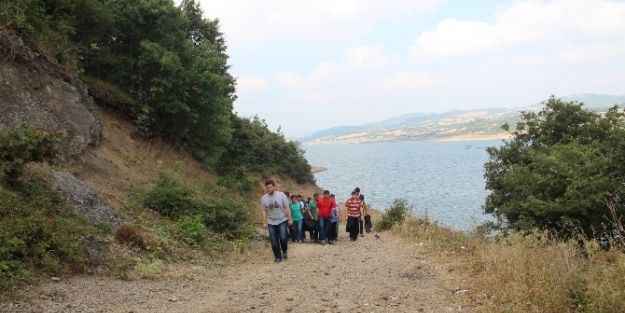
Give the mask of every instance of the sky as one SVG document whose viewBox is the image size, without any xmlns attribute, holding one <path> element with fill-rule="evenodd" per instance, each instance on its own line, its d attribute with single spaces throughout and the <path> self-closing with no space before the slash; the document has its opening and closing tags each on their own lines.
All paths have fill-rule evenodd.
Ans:
<svg viewBox="0 0 625 313">
<path fill-rule="evenodd" d="M 560 96 L 581 93 L 625 95 L 625 0 L 542 0 L 383 0 L 198 0 L 207 19 L 218 19 L 228 47 L 230 73 L 237 78 L 237 98 L 233 110 L 243 117 L 260 116 L 274 132 L 279 127 L 286 137 L 293 138 L 336 126 L 361 125 L 409 113 L 439 113 L 455 109 L 466 110 L 484 108 L 530 106 L 546 99 L 551 95 Z"/>
</svg>

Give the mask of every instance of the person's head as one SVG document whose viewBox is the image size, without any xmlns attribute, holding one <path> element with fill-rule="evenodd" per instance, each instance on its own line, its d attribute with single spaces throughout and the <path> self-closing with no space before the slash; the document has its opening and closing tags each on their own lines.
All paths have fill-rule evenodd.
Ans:
<svg viewBox="0 0 625 313">
<path fill-rule="evenodd" d="M 331 193 L 330 198 L 334 198 L 333 199 L 336 197 L 334 196 L 336 195 L 332 194 Z"/>
<path fill-rule="evenodd" d="M 358 193 L 356 191 L 352 191 L 351 196 L 352 199 L 355 200 L 358 198 Z"/>
<path fill-rule="evenodd" d="M 291 196 L 289 191 L 285 191 L 284 193 L 286 196 L 286 197 L 290 199 L 290 195 Z"/>
<path fill-rule="evenodd" d="M 365 198 L 364 195 L 359 195 L 359 199 L 363 201 L 364 201 Z"/>
<path fill-rule="evenodd" d="M 311 201 L 311 197 L 308 197 L 307 200 L 309 203 Z"/>
<path fill-rule="evenodd" d="M 319 197 L 319 193 L 314 193 L 313 196 L 313 197 L 316 201 Z"/>
<path fill-rule="evenodd" d="M 303 200 L 303 195 L 302 194 L 298 194 L 297 197 L 298 200 L 301 201 Z"/>
<path fill-rule="evenodd" d="M 357 187 L 353 190 L 356 192 L 359 194 L 360 194 L 360 189 L 361 188 Z"/>
<path fill-rule="evenodd" d="M 290 198 L 291 202 L 295 203 L 296 201 L 297 203 L 297 197 L 295 195 L 291 195 Z"/>
<path fill-rule="evenodd" d="M 265 183 L 266 192 L 269 194 L 273 194 L 275 190 L 275 183 L 274 181 L 269 179 L 270 180 L 266 180 Z"/>
<path fill-rule="evenodd" d="M 329 190 L 324 190 L 323 195 L 324 198 L 328 198 L 330 197 L 330 193 Z"/>
</svg>

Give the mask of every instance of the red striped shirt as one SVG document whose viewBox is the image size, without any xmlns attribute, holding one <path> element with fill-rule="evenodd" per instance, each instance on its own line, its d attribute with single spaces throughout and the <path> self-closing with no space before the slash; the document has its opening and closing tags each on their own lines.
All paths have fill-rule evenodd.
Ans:
<svg viewBox="0 0 625 313">
<path fill-rule="evenodd" d="M 348 217 L 360 217 L 361 213 L 360 208 L 361 208 L 363 203 L 362 200 L 358 199 L 351 199 L 351 198 L 347 200 L 345 204 L 347 209 L 347 213 Z"/>
</svg>

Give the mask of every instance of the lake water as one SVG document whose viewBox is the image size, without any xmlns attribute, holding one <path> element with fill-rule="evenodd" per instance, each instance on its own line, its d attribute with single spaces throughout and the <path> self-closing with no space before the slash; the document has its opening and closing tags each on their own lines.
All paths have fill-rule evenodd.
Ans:
<svg viewBox="0 0 625 313">
<path fill-rule="evenodd" d="M 466 230 L 483 221 L 492 220 L 491 215 L 484 215 L 481 208 L 488 193 L 485 189 L 485 183 L 483 165 L 489 159 L 485 149 L 490 146 L 501 146 L 502 140 L 483 141 L 437 142 L 406 142 L 359 144 L 304 145 L 305 155 L 311 165 L 327 167 L 326 171 L 315 174 L 317 184 L 322 188 L 330 190 L 342 202 L 349 198 L 351 191 L 356 187 L 360 187 L 368 204 L 377 209 L 384 210 L 397 198 L 404 198 L 414 207 L 417 214 L 427 213 L 430 219 L 460 230 Z"/>
</svg>

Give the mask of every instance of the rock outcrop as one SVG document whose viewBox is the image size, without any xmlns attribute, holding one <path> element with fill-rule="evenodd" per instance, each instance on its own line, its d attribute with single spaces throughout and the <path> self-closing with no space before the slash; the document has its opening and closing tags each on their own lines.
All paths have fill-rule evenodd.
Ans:
<svg viewBox="0 0 625 313">
<path fill-rule="evenodd" d="M 75 77 L 66 69 L 54 61 L 34 51 L 13 31 L 0 26 L 0 128 L 9 129 L 15 129 L 25 122 L 43 130 L 50 131 L 62 129 L 67 131 L 68 135 L 62 143 L 62 151 L 65 156 L 75 156 L 80 154 L 91 145 L 97 145 L 101 136 L 101 123 L 95 111 L 96 107 L 92 98 L 88 93 L 87 85 Z"/>
<path fill-rule="evenodd" d="M 77 212 L 87 217 L 89 221 L 95 224 L 100 223 L 104 223 L 114 227 L 120 225 L 120 220 L 106 202 L 99 196 L 84 182 L 75 177 L 71 173 L 63 172 L 53 172 L 54 184 L 55 186 L 74 208 Z"/>
</svg>

